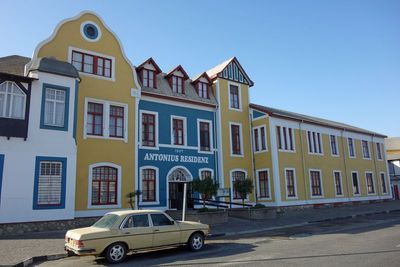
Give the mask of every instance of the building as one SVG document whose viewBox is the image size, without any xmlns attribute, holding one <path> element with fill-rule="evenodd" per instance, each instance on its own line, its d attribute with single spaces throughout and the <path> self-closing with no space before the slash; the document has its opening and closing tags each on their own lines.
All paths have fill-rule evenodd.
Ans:
<svg viewBox="0 0 400 267">
<path fill-rule="evenodd" d="M 400 138 L 398 137 L 392 137 L 394 138 L 389 138 L 385 139 L 386 152 L 387 156 L 388 166 L 390 178 L 391 188 L 394 199 L 400 199 Z"/>
<path fill-rule="evenodd" d="M 211 69 L 191 78 L 180 64 L 169 72 L 163 72 L 152 57 L 135 68 L 128 59 L 118 38 L 95 13 L 85 11 L 58 24 L 51 36 L 36 46 L 32 59 L 16 56 L 0 58 L 0 223 L 30 221 L 72 219 L 78 217 L 99 216 L 110 210 L 129 208 L 127 194 L 138 190 L 142 192 L 136 207 L 162 209 L 182 209 L 183 184 L 188 184 L 188 199 L 199 196 L 191 190 L 191 183 L 196 179 L 212 177 L 223 193 L 219 198 L 231 202 L 242 202 L 233 187 L 237 180 L 253 179 L 255 188 L 245 201 L 250 204 L 261 203 L 267 206 L 284 206 L 383 200 L 391 198 L 384 145 L 384 135 L 341 123 L 249 103 L 250 89 L 254 84 L 237 58 L 233 57 Z M 188 207 L 194 207 L 194 202 L 188 201 Z"/>
</svg>

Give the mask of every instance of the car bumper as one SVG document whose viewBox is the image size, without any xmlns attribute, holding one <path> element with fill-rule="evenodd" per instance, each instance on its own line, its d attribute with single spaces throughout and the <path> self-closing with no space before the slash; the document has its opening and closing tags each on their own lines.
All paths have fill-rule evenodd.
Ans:
<svg viewBox="0 0 400 267">
<path fill-rule="evenodd" d="M 68 245 L 65 245 L 64 248 L 64 250 L 68 252 L 72 252 L 73 254 L 81 256 L 84 255 L 96 255 L 96 251 L 95 249 L 87 248 L 83 248 L 77 249 L 73 248 Z"/>
</svg>

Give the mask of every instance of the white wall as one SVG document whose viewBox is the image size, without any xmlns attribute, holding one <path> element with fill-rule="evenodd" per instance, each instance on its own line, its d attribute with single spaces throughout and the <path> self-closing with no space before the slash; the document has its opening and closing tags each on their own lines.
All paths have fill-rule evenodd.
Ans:
<svg viewBox="0 0 400 267">
<path fill-rule="evenodd" d="M 39 80 L 32 83 L 28 137 L 26 141 L 21 138 L 12 138 L 0 137 L 0 154 L 5 154 L 0 209 L 0 223 L 31 221 L 41 221 L 65 219 L 70 219 L 74 217 L 75 195 L 76 155 L 76 145 L 73 136 L 75 89 L 75 79 L 46 73 L 38 73 Z M 35 172 L 35 164 L 36 156 L 61 157 L 67 158 L 65 209 L 33 210 L 33 196 Z M 62 86 L 69 87 L 69 108 L 68 131 L 64 131 L 40 129 L 40 118 L 42 95 L 42 87 L 43 83 L 47 83 Z"/>
</svg>

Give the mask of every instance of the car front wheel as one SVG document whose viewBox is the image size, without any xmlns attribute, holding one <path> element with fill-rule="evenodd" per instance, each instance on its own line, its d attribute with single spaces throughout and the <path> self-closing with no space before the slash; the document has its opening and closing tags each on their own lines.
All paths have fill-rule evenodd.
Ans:
<svg viewBox="0 0 400 267">
<path fill-rule="evenodd" d="M 204 238 L 203 234 L 199 233 L 193 233 L 189 239 L 189 240 L 188 244 L 191 251 L 197 251 L 201 250 L 204 244 Z"/>
<path fill-rule="evenodd" d="M 121 243 L 114 243 L 109 246 L 106 251 L 106 255 L 105 255 L 108 262 L 113 264 L 115 263 L 119 263 L 125 260 L 127 251 L 127 249 L 125 245 Z"/>
</svg>

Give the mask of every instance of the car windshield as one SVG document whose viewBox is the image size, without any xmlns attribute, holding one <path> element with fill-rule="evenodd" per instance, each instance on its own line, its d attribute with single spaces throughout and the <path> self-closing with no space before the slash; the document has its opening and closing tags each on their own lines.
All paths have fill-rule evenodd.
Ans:
<svg viewBox="0 0 400 267">
<path fill-rule="evenodd" d="M 93 227 L 104 228 L 111 228 L 117 220 L 118 220 L 119 216 L 114 214 L 107 214 L 100 219 L 94 224 L 93 223 Z"/>
</svg>

